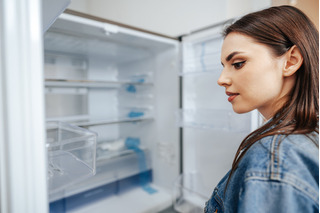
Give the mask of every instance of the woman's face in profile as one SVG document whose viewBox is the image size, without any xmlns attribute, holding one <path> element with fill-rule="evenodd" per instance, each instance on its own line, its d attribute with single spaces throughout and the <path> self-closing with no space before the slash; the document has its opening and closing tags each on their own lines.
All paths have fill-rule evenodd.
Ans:
<svg viewBox="0 0 320 213">
<path fill-rule="evenodd" d="M 221 62 L 223 66 L 223 70 L 219 78 L 218 83 L 221 86 L 225 87 L 228 100 L 232 104 L 234 112 L 241 113 L 245 113 L 255 109 L 258 109 L 261 114 L 267 119 L 271 117 L 275 111 L 275 104 L 283 94 L 283 77 L 282 72 L 285 61 L 283 57 L 275 57 L 267 46 L 254 41 L 251 37 L 238 33 L 233 32 L 227 35 L 223 43 L 221 54 Z"/>
</svg>

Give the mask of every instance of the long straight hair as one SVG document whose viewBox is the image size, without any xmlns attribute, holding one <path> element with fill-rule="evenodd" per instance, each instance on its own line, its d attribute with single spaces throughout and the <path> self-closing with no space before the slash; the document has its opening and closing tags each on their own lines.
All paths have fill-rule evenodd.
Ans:
<svg viewBox="0 0 320 213">
<path fill-rule="evenodd" d="M 287 102 L 276 112 L 271 120 L 264 125 L 248 135 L 242 142 L 239 147 L 235 156 L 225 190 L 225 192 L 232 175 L 236 169 L 239 163 L 249 149 L 254 143 L 263 138 L 272 135 L 281 134 L 285 135 L 294 134 L 307 134 L 314 131 L 318 132 L 319 89 L 319 33 L 313 24 L 305 14 L 297 8 L 290 6 L 281 6 L 277 7 L 273 7 L 246 15 L 225 29 L 224 38 L 231 32 L 236 32 L 251 37 L 257 42 L 268 46 L 276 57 L 285 54 L 295 44 L 300 51 L 303 58 L 303 63 L 296 73 L 296 81 L 294 86 L 287 96 Z"/>
</svg>

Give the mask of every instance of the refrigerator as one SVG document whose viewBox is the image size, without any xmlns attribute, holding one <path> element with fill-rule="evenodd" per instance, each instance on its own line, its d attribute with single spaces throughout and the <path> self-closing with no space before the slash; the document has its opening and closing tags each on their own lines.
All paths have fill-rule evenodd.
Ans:
<svg viewBox="0 0 320 213">
<path fill-rule="evenodd" d="M 31 139 L 25 146 L 27 153 L 35 153 L 33 157 L 34 162 L 26 162 L 26 169 L 32 168 L 25 177 L 31 177 L 38 169 L 31 166 L 37 164 L 41 168 L 45 167 L 45 177 L 38 175 L 36 180 L 28 179 L 39 191 L 30 199 L 25 201 L 25 206 L 38 206 L 37 201 L 49 206 L 48 212 L 128 212 L 133 213 L 160 212 L 172 206 L 175 211 L 186 213 L 203 212 L 204 203 L 209 199 L 215 186 L 230 168 L 238 146 L 244 137 L 259 126 L 260 118 L 256 111 L 241 115 L 234 113 L 223 88 L 218 86 L 217 81 L 222 70 L 220 62 L 220 51 L 223 40 L 221 33 L 230 20 L 193 32 L 178 39 L 116 23 L 104 19 L 73 11 L 67 10 L 58 17 L 54 16 L 48 18 L 43 24 L 42 50 L 43 66 L 36 68 L 28 87 L 32 87 L 36 97 L 26 102 L 33 106 L 44 104 L 38 113 L 34 108 L 33 126 L 27 127 L 26 136 L 29 131 L 39 135 L 34 145 Z M 12 185 L 16 187 L 12 194 L 18 194 L 20 186 L 27 192 L 33 191 L 25 185 L 17 185 L 12 180 Z M 40 80 L 33 77 L 41 78 L 41 84 L 29 85 Z M 1 182 L 5 178 L 2 169 Z M 20 175 L 14 176 L 15 181 Z M 46 183 L 46 189 L 42 189 Z"/>
<path fill-rule="evenodd" d="M 222 70 L 220 62 L 220 51 L 223 40 L 221 31 L 231 20 L 213 26 L 184 36 L 179 40 L 124 26 L 113 24 L 100 18 L 68 10 L 57 19 L 44 35 L 44 66 L 45 110 L 47 126 L 48 169 L 50 212 L 160 212 L 172 205 L 177 212 L 202 212 L 205 201 L 209 199 L 214 188 L 218 182 L 230 168 L 236 150 L 243 138 L 258 125 L 258 114 L 254 112 L 241 115 L 234 113 L 222 87 L 218 86 L 217 81 Z M 74 159 L 70 162 L 56 151 L 70 152 Z M 50 131 L 67 131 L 61 134 L 55 138 L 49 136 Z M 77 165 L 83 163 L 90 167 L 86 172 Z M 50 140 L 60 144 L 51 147 Z"/>
</svg>

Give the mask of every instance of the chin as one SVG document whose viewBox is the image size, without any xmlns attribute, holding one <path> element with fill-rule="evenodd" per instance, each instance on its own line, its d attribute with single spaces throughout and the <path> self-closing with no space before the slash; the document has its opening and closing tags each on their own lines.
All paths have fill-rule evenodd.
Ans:
<svg viewBox="0 0 320 213">
<path fill-rule="evenodd" d="M 253 109 L 246 108 L 242 107 L 237 107 L 233 105 L 233 111 L 236 113 L 240 114 L 247 113 L 253 110 Z"/>
</svg>

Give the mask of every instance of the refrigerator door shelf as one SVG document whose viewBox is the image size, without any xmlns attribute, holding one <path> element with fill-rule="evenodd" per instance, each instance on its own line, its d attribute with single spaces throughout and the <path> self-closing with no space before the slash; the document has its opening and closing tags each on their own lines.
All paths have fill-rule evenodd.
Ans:
<svg viewBox="0 0 320 213">
<path fill-rule="evenodd" d="M 179 75 L 179 76 L 186 77 L 198 76 L 199 75 L 206 76 L 209 74 L 221 74 L 222 68 L 221 64 L 210 64 L 202 67 L 198 66 L 197 67 L 193 67 L 189 66 L 184 68 L 184 72 L 180 72 Z"/>
<path fill-rule="evenodd" d="M 204 129 L 214 131 L 235 132 L 247 132 L 251 130 L 251 125 L 249 125 L 251 122 L 251 113 L 241 115 L 237 114 L 230 110 L 225 110 L 203 109 L 180 109 L 176 114 L 177 121 L 177 125 L 181 127 Z"/>
<path fill-rule="evenodd" d="M 198 180 L 201 179 L 198 173 L 194 172 L 191 173 L 183 174 L 182 173 L 174 184 L 173 197 L 173 204 L 174 208 L 177 212 L 186 213 L 196 213 L 203 212 L 205 202 L 209 199 L 209 197 L 197 192 L 201 190 L 197 190 L 199 182 Z"/>
<path fill-rule="evenodd" d="M 222 36 L 219 34 L 210 36 L 214 38 L 210 38 L 205 37 L 198 41 L 194 41 L 190 40 L 184 42 L 183 47 L 183 70 L 182 75 L 196 74 L 199 73 L 217 72 L 221 72 L 222 68 L 220 61 L 220 50 L 223 40 Z"/>
<path fill-rule="evenodd" d="M 95 174 L 96 166 L 95 167 L 96 155 L 96 139 L 97 135 L 94 132 L 61 122 L 47 122 L 47 134 L 46 145 L 48 153 L 48 176 L 47 174 L 49 193 L 51 194 L 59 191 L 66 187 Z"/>
<path fill-rule="evenodd" d="M 220 52 L 216 53 L 202 53 L 203 55 L 186 56 L 189 59 L 183 59 L 186 60 L 183 64 L 183 72 L 181 75 L 203 74 L 214 72 L 218 72 L 220 73 L 222 69 L 222 66 L 220 62 Z"/>
</svg>

